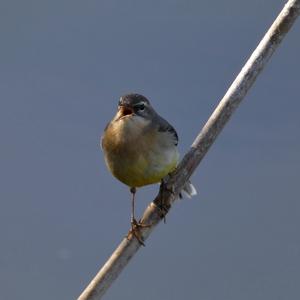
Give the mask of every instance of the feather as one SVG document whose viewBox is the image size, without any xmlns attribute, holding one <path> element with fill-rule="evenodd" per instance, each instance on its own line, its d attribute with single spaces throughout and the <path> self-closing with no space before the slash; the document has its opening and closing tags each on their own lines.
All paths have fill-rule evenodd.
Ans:
<svg viewBox="0 0 300 300">
<path fill-rule="evenodd" d="M 158 120 L 156 120 L 156 122 L 158 121 L 159 126 L 158 129 L 159 132 L 169 132 L 173 138 L 174 140 L 174 145 L 177 146 L 178 144 L 178 136 L 176 131 L 172 125 L 170 124 L 164 119 L 158 115 L 156 117 Z"/>
</svg>

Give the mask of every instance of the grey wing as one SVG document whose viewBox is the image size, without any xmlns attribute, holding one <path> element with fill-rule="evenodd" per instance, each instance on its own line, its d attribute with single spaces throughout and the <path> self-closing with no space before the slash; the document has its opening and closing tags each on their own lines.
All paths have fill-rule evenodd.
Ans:
<svg viewBox="0 0 300 300">
<path fill-rule="evenodd" d="M 177 146 L 178 144 L 178 136 L 176 131 L 173 126 L 166 121 L 166 120 L 159 116 L 157 116 L 158 120 L 157 120 L 159 124 L 158 131 L 163 132 L 169 132 L 173 138 L 174 140 L 174 145 Z"/>
</svg>

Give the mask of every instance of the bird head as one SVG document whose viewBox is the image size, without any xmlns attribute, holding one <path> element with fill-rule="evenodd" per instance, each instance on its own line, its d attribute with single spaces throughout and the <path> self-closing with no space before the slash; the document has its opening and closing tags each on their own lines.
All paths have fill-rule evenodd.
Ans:
<svg viewBox="0 0 300 300">
<path fill-rule="evenodd" d="M 147 120 L 151 120 L 155 112 L 147 98 L 139 94 L 128 94 L 121 97 L 118 104 L 118 110 L 115 119 L 117 121 L 122 119 L 139 117 Z"/>
</svg>

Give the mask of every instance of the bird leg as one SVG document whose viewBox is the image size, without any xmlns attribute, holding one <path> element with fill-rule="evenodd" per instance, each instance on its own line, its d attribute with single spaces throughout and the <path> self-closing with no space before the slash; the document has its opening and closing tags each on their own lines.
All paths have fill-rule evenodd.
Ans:
<svg viewBox="0 0 300 300">
<path fill-rule="evenodd" d="M 131 224 L 136 223 L 137 223 L 137 222 L 135 218 L 135 199 L 136 189 L 137 188 L 133 187 L 129 189 L 131 190 L 130 191 L 132 195 L 131 200 Z"/>
<path fill-rule="evenodd" d="M 138 240 L 141 245 L 145 246 L 144 242 L 140 229 L 143 228 L 150 227 L 151 225 L 142 224 L 141 222 L 136 220 L 135 217 L 135 197 L 136 189 L 137 188 L 133 187 L 130 189 L 131 195 L 132 193 L 131 204 L 131 229 L 128 234 L 127 237 L 128 240 L 132 235 Z"/>
</svg>

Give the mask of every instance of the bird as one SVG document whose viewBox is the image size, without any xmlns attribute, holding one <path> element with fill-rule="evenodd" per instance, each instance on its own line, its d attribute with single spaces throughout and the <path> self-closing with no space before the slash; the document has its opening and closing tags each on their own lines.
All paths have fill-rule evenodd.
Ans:
<svg viewBox="0 0 300 300">
<path fill-rule="evenodd" d="M 101 146 L 103 150 L 106 166 L 113 176 L 130 188 L 131 196 L 131 232 L 137 238 L 140 243 L 144 245 L 143 241 L 139 233 L 139 227 L 145 227 L 135 219 L 135 199 L 136 189 L 144 186 L 161 182 L 163 178 L 173 171 L 179 163 L 179 153 L 177 148 L 178 142 L 178 136 L 176 131 L 173 126 L 156 112 L 146 97 L 140 94 L 133 93 L 120 96 L 117 112 L 110 122 L 107 125 L 101 138 Z M 184 187 L 183 190 L 188 197 L 195 196 L 197 192 L 194 186 L 188 181 Z"/>
</svg>

